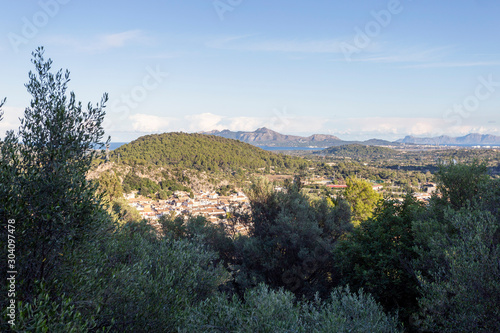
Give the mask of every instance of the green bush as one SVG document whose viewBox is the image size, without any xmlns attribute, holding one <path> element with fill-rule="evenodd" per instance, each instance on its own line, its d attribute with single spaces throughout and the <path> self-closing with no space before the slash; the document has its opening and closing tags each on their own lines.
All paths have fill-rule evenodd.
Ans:
<svg viewBox="0 0 500 333">
<path fill-rule="evenodd" d="M 129 223 L 124 226 L 112 237 L 94 249 L 90 249 L 75 259 L 74 291 L 78 293 L 82 301 L 93 304 L 102 308 L 97 320 L 100 327 L 111 326 L 113 331 L 117 330 L 134 332 L 143 331 L 173 331 L 182 321 L 187 308 L 208 297 L 218 290 L 218 287 L 229 280 L 229 275 L 220 264 L 216 264 L 218 257 L 214 252 L 207 251 L 203 246 L 194 244 L 186 240 L 176 240 L 160 237 L 145 223 Z"/>
<path fill-rule="evenodd" d="M 412 265 L 417 274 L 420 287 L 419 312 L 414 315 L 414 322 L 421 330 L 445 332 L 487 332 L 500 331 L 500 268 L 498 258 L 500 258 L 500 184 L 498 180 L 492 179 L 488 176 L 486 166 L 475 161 L 471 165 L 459 164 L 451 164 L 440 168 L 437 179 L 442 196 L 433 198 L 429 210 L 432 214 L 430 218 L 414 221 L 412 228 L 415 236 L 415 250 L 418 255 Z"/>
<path fill-rule="evenodd" d="M 347 284 L 356 289 L 363 288 L 374 296 L 376 300 L 382 304 L 387 311 L 398 311 L 405 322 L 417 308 L 418 286 L 417 279 L 410 268 L 412 261 L 417 257 L 413 248 L 415 244 L 412 228 L 412 222 L 423 215 L 425 209 L 409 194 L 403 203 L 391 201 L 386 201 L 377 209 L 373 218 L 363 222 L 342 240 L 338 244 L 334 251 L 337 260 L 336 267 L 340 271 L 342 284 Z"/>
<path fill-rule="evenodd" d="M 365 294 L 361 291 L 356 294 L 350 293 L 349 289 L 337 289 L 332 292 L 329 299 L 323 302 L 317 297 L 313 302 L 305 301 L 297 301 L 292 293 L 284 290 L 273 290 L 261 283 L 257 288 L 247 290 L 243 301 L 234 296 L 228 299 L 223 293 L 208 299 L 195 306 L 187 319 L 185 325 L 180 331 L 187 332 L 312 332 L 399 332 L 397 322 L 395 318 L 387 316 L 371 296 Z"/>
<path fill-rule="evenodd" d="M 415 266 L 424 270 L 419 272 L 419 278 L 421 293 L 420 303 L 420 316 L 416 317 L 416 321 L 423 329 L 438 332 L 500 332 L 500 243 L 498 238 L 499 222 L 489 212 L 475 211 L 463 209 L 457 212 L 450 210 L 445 214 L 446 221 L 419 222 L 415 224 L 415 229 L 421 239 L 426 238 L 425 245 L 417 248 L 420 257 Z M 448 227 L 443 228 L 443 224 L 448 223 Z"/>
<path fill-rule="evenodd" d="M 190 216 L 186 217 L 182 216 L 174 217 L 170 217 L 163 215 L 159 220 L 163 234 L 167 237 L 174 239 L 186 239 L 197 244 L 203 245 L 209 250 L 217 252 L 220 258 L 226 266 L 230 264 L 234 255 L 234 245 L 233 241 L 229 236 L 223 223 L 216 224 L 209 221 L 204 216 Z"/>
<path fill-rule="evenodd" d="M 438 189 L 442 196 L 440 200 L 450 205 L 453 209 L 457 210 L 471 203 L 481 195 L 481 191 L 484 187 L 482 186 L 489 181 L 489 177 L 487 174 L 487 168 L 485 163 L 480 163 L 476 161 L 470 164 L 452 163 L 440 166 L 439 172 L 436 174 Z"/>
<path fill-rule="evenodd" d="M 21 332 L 74 333 L 97 332 L 95 316 L 84 317 L 81 312 L 77 309 L 72 299 L 63 294 L 55 299 L 50 297 L 49 293 L 45 289 L 42 283 L 37 286 L 37 295 L 30 303 L 17 302 L 15 324 L 14 326 L 0 326 L 4 332 L 8 331 Z M 104 328 L 98 332 L 105 332 L 108 331 Z M 6 319 L 6 313 L 2 313 L 2 317 Z"/>
</svg>

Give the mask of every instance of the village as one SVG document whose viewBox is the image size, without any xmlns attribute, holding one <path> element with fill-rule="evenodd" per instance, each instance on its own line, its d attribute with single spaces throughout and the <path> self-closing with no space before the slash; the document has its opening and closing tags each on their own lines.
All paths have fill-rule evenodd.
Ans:
<svg viewBox="0 0 500 333">
<path fill-rule="evenodd" d="M 160 216 L 176 217 L 180 215 L 204 216 L 209 221 L 213 223 L 223 222 L 235 207 L 242 208 L 246 210 L 250 208 L 250 203 L 248 197 L 242 192 L 238 192 L 227 195 L 220 195 L 215 192 L 201 191 L 191 194 L 184 191 L 175 191 L 170 198 L 163 200 L 150 198 L 138 195 L 137 190 L 125 195 L 130 206 L 134 207 L 139 212 L 140 216 L 155 225 Z M 303 182 L 306 185 L 321 185 L 334 190 L 340 191 L 348 187 L 344 184 L 332 184 L 331 179 L 316 176 Z M 425 183 L 420 191 L 412 193 L 418 201 L 427 202 L 436 188 L 436 184 L 432 183 Z M 378 192 L 383 190 L 383 184 L 372 184 L 372 189 Z M 275 186 L 275 191 L 281 191 L 284 189 L 280 186 Z M 402 198 L 396 198 L 402 201 Z"/>
<path fill-rule="evenodd" d="M 241 206 L 248 208 L 250 204 L 247 196 L 243 193 L 239 192 L 226 196 L 221 196 L 214 192 L 205 192 L 201 191 L 196 193 L 191 198 L 188 192 L 181 191 L 176 191 L 171 198 L 164 200 L 155 200 L 140 196 L 136 196 L 136 191 L 125 196 L 131 206 L 137 209 L 140 215 L 145 219 L 153 221 L 158 220 L 161 216 L 165 215 L 169 216 L 188 215 L 198 216 L 199 215 L 205 216 L 208 220 L 214 223 L 223 220 L 232 209 L 236 206 Z"/>
</svg>

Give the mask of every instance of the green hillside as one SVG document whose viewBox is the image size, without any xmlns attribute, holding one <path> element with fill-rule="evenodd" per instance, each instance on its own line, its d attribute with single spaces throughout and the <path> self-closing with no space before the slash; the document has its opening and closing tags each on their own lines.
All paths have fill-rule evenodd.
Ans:
<svg viewBox="0 0 500 333">
<path fill-rule="evenodd" d="M 118 154 L 121 162 L 132 166 L 139 165 L 173 166 L 183 168 L 196 169 L 202 171 L 234 171 L 240 169 L 255 170 L 259 168 L 270 167 L 295 169 L 306 163 L 303 159 L 289 157 L 284 155 L 272 153 L 246 143 L 235 140 L 209 135 L 181 133 L 175 132 L 143 136 L 132 142 L 115 149 L 110 157 L 113 162 L 118 161 Z"/>
<path fill-rule="evenodd" d="M 363 158 L 386 157 L 393 157 L 399 153 L 393 149 L 384 147 L 374 146 L 367 146 L 359 144 L 350 144 L 346 145 L 330 147 L 316 153 L 321 154 L 330 154 L 338 156 L 356 158 Z"/>
</svg>

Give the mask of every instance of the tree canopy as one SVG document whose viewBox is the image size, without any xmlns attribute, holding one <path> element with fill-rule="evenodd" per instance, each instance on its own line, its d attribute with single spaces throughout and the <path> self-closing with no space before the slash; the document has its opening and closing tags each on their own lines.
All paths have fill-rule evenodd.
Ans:
<svg viewBox="0 0 500 333">
<path fill-rule="evenodd" d="M 81 102 L 77 102 L 74 92 L 67 94 L 67 85 L 69 81 L 69 71 L 51 73 L 52 61 L 44 59 L 44 48 L 38 48 L 33 54 L 32 60 L 35 70 L 29 73 L 29 82 L 25 85 L 32 98 L 30 105 L 25 111 L 18 133 L 10 130 L 1 145 L 0 180 L 0 210 L 10 219 L 16 220 L 16 241 L 18 245 L 18 255 L 19 271 L 23 272 L 24 283 L 18 286 L 26 297 L 36 281 L 56 276 L 65 254 L 86 240 L 101 227 L 101 208 L 98 198 L 94 195 L 95 187 L 86 178 L 86 174 L 90 167 L 92 161 L 96 156 L 93 147 L 104 145 L 102 124 L 105 114 L 104 109 L 107 98 L 106 93 L 96 107 L 89 103 L 85 109 Z"/>
<path fill-rule="evenodd" d="M 375 191 L 369 183 L 363 180 L 356 178 L 347 178 L 346 183 L 347 187 L 343 195 L 343 196 L 350 205 L 353 213 L 353 223 L 356 225 L 372 216 L 377 203 L 382 199 L 382 195 Z"/>
<path fill-rule="evenodd" d="M 214 136 L 198 134 L 174 133 L 176 132 L 143 136 L 132 142 L 122 146 L 113 151 L 111 159 L 118 162 L 118 154 L 121 162 L 132 165 L 138 164 L 164 166 L 177 166 L 181 168 L 189 168 L 204 171 L 236 171 L 241 168 L 254 171 L 259 168 L 270 166 L 281 168 L 297 169 L 301 166 L 308 163 L 302 159 L 295 158 L 273 153 L 240 141 Z"/>
<path fill-rule="evenodd" d="M 327 148 L 315 153 L 320 154 L 332 154 L 338 156 L 356 158 L 377 158 L 392 157 L 399 154 L 393 149 L 385 147 L 375 146 L 369 146 L 358 144 L 348 144 L 346 145 L 336 146 Z"/>
</svg>

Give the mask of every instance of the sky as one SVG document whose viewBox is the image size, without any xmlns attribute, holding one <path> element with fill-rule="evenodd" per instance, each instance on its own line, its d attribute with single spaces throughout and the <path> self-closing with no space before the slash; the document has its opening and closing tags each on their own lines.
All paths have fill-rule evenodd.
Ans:
<svg viewBox="0 0 500 333">
<path fill-rule="evenodd" d="M 443 135 L 458 136 L 473 133 L 500 135 L 500 2 L 495 0 L 386 0 L 329 1 L 239 0 L 139 1 L 52 0 L 30 1 L 0 0 L 3 6 L 0 15 L 0 98 L 7 97 L 0 129 L 1 137 L 7 130 L 16 129 L 31 98 L 24 86 L 32 69 L 31 54 L 38 46 L 45 46 L 45 57 L 53 59 L 53 69 L 69 69 L 71 76 L 68 89 L 84 104 L 99 102 L 104 92 L 109 94 L 104 127 L 113 142 L 127 142 L 146 134 L 176 131 L 191 132 L 217 130 L 252 131 L 263 126 L 287 135 L 332 134 L 346 140 L 382 139 L 393 140 L 409 135 L 423 137 Z"/>
</svg>

